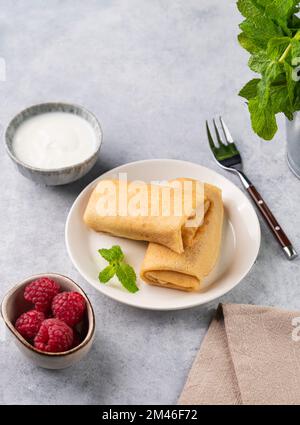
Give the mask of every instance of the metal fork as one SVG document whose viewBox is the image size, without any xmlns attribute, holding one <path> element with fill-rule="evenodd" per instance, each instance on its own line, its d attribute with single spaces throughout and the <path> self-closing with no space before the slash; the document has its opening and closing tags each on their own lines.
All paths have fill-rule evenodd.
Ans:
<svg viewBox="0 0 300 425">
<path fill-rule="evenodd" d="M 288 259 L 292 260 L 297 257 L 297 253 L 291 243 L 267 205 L 253 184 L 243 172 L 242 158 L 222 117 L 220 117 L 220 123 L 224 136 L 224 140 L 221 135 L 214 119 L 213 124 L 216 135 L 217 143 L 215 144 L 209 128 L 208 122 L 206 120 L 206 129 L 210 148 L 219 166 L 226 170 L 234 173 L 239 176 L 240 180 L 254 202 L 285 254 Z"/>
</svg>

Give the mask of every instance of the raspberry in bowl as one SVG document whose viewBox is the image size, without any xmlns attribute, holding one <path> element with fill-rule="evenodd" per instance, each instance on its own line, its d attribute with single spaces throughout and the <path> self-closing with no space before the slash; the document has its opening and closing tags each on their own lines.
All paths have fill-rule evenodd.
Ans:
<svg viewBox="0 0 300 425">
<path fill-rule="evenodd" d="M 37 365 L 48 369 L 60 369 L 68 367 L 82 359 L 89 351 L 93 342 L 95 331 L 95 319 L 92 305 L 84 292 L 74 281 L 63 275 L 51 273 L 29 277 L 9 291 L 3 299 L 1 307 L 2 317 L 13 336 L 18 347 L 24 355 Z"/>
</svg>

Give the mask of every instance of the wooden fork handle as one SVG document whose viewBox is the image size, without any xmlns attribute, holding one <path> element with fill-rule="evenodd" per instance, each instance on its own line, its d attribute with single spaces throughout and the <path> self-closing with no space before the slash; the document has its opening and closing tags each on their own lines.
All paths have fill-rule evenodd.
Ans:
<svg viewBox="0 0 300 425">
<path fill-rule="evenodd" d="M 279 224 L 269 208 L 265 202 L 262 197 L 256 189 L 254 185 L 251 184 L 247 189 L 249 194 L 255 203 L 260 212 L 273 234 L 275 238 L 278 242 L 283 250 L 288 259 L 291 260 L 297 257 L 297 253 L 293 247 L 289 239 Z"/>
</svg>

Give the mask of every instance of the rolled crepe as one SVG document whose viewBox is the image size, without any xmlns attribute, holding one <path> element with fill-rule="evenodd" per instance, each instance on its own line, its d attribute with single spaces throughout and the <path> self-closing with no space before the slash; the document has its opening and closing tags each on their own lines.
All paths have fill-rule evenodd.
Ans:
<svg viewBox="0 0 300 425">
<path fill-rule="evenodd" d="M 155 243 L 150 243 L 147 250 L 141 269 L 141 278 L 149 284 L 176 289 L 184 291 L 195 291 L 200 289 L 203 278 L 209 274 L 215 265 L 219 255 L 222 234 L 223 214 L 223 207 L 221 191 L 217 187 L 204 183 L 204 194 L 210 202 L 209 208 L 205 215 L 203 224 L 198 231 L 198 239 L 192 247 L 189 247 L 181 254 L 176 253 L 165 247 Z"/>
<path fill-rule="evenodd" d="M 204 213 L 209 207 L 209 202 L 204 196 L 204 186 L 195 180 L 182 178 L 167 182 L 163 185 L 148 184 L 141 182 L 130 182 L 119 180 L 101 180 L 92 192 L 84 214 L 84 220 L 87 226 L 97 231 L 106 232 L 116 236 L 132 239 L 159 243 L 178 253 L 182 253 L 186 247 L 191 246 L 195 243 L 198 237 L 198 230 L 203 222 Z"/>
</svg>

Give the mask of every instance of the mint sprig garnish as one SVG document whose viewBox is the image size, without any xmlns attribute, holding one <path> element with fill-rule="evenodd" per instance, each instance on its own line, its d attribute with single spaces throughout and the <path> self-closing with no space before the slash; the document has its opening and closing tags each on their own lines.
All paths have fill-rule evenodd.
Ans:
<svg viewBox="0 0 300 425">
<path fill-rule="evenodd" d="M 124 260 L 125 256 L 120 247 L 116 245 L 109 249 L 99 249 L 98 253 L 110 264 L 102 270 L 99 274 L 99 281 L 105 284 L 112 278 L 116 275 L 118 279 L 125 289 L 132 293 L 136 293 L 139 289 L 136 284 L 136 274 L 133 268 L 128 264 Z"/>
<path fill-rule="evenodd" d="M 115 270 L 115 266 L 114 265 L 110 265 L 106 267 L 99 273 L 99 279 L 101 283 L 106 283 L 112 278 L 113 278 L 116 272 Z"/>
<path fill-rule="evenodd" d="M 256 73 L 260 74 L 260 78 L 255 78 L 245 85 L 239 94 L 247 100 L 253 129 L 260 137 L 269 140 L 273 138 L 277 130 L 276 114 L 281 112 L 285 114 L 288 119 L 292 121 L 294 112 L 300 110 L 300 83 L 295 76 L 295 67 L 300 66 L 300 19 L 297 15 L 299 8 L 300 0 L 237 0 L 237 7 L 245 19 L 240 25 L 241 33 L 238 37 L 240 44 L 250 53 L 249 68 Z"/>
</svg>

